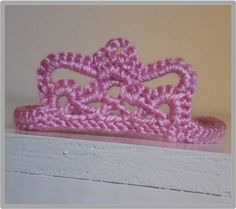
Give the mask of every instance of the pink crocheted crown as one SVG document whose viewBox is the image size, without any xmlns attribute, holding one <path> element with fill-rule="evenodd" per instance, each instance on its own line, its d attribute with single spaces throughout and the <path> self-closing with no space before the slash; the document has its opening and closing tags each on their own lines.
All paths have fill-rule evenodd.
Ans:
<svg viewBox="0 0 236 209">
<path fill-rule="evenodd" d="M 55 53 L 48 56 L 42 61 L 40 67 L 37 72 L 38 82 L 38 88 L 40 92 L 41 104 L 39 105 L 19 107 L 15 109 L 14 115 L 16 124 L 19 129 L 27 130 L 46 131 L 61 131 L 96 134 L 115 135 L 168 141 L 175 142 L 198 143 L 218 143 L 223 137 L 225 130 L 225 123 L 213 117 L 191 117 L 191 103 L 193 94 L 197 86 L 197 76 L 190 65 L 180 58 L 171 58 L 145 65 L 138 59 L 135 47 L 128 41 L 121 38 L 109 40 L 105 47 L 100 49 L 92 56 L 84 56 L 76 53 Z M 57 82 L 53 82 L 51 76 L 54 70 L 64 68 L 92 77 L 93 81 L 83 87 L 79 85 L 73 80 L 61 80 Z M 175 73 L 179 75 L 180 79 L 178 86 L 168 85 L 159 86 L 152 90 L 141 83 L 143 82 L 160 77 L 169 73 Z M 120 87 L 120 94 L 116 97 L 108 95 L 108 90 L 114 86 Z M 59 98 L 64 96 L 68 97 L 68 103 L 61 108 L 58 103 Z M 170 107 L 169 113 L 162 112 L 159 105 L 166 104 Z M 125 107 L 125 102 L 138 108 L 132 111 Z M 90 103 L 98 102 L 103 105 L 97 109 L 91 106 Z M 115 110 L 119 114 L 114 114 Z M 123 51 L 119 51 L 120 47 Z"/>
</svg>

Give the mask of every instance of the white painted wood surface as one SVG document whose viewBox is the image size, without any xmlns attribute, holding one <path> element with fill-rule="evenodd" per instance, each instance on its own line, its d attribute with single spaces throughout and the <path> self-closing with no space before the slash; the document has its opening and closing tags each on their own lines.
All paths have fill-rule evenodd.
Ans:
<svg viewBox="0 0 236 209">
<path fill-rule="evenodd" d="M 150 206 L 173 206 L 180 205 L 191 206 L 196 205 L 201 206 L 212 205 L 229 205 L 231 199 L 227 197 L 221 197 L 209 195 L 185 192 L 173 191 L 162 189 L 149 188 L 122 184 L 116 184 L 75 179 L 57 177 L 38 175 L 21 174 L 12 172 L 6 172 L 6 203 L 19 204 L 25 203 L 26 204 L 72 204 L 107 205 L 107 204 L 116 206 L 123 205 Z"/>
<path fill-rule="evenodd" d="M 218 198 L 219 202 L 231 201 L 232 194 L 231 189 L 231 155 L 220 153 L 187 150 L 164 148 L 147 146 L 93 141 L 78 139 L 65 139 L 56 137 L 38 136 L 34 136 L 8 133 L 6 136 L 6 170 L 9 179 L 15 176 L 9 176 L 9 173 L 13 174 L 26 175 L 31 177 L 37 175 L 41 176 L 66 178 L 71 181 L 76 181 L 79 185 L 82 180 L 85 182 L 93 182 L 95 188 L 95 182 L 112 185 L 118 185 L 140 189 L 143 188 L 148 190 L 153 189 L 160 191 L 170 192 L 170 198 L 173 193 L 189 194 L 196 195 L 196 201 L 200 195 L 204 195 L 209 202 L 207 203 L 215 203 L 214 198 Z M 15 192 L 9 192 L 9 201 Z M 169 195 L 164 201 L 168 204 L 169 200 Z M 113 201 L 107 197 L 107 202 Z M 35 180 L 42 181 L 40 177 Z M 125 205 L 125 198 L 123 200 Z"/>
</svg>

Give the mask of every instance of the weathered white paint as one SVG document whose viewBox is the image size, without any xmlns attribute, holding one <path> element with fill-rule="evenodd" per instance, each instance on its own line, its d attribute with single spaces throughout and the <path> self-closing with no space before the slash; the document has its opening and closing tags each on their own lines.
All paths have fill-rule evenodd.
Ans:
<svg viewBox="0 0 236 209">
<path fill-rule="evenodd" d="M 63 138 L 35 136 L 15 134 L 6 134 L 6 171 L 19 173 L 61 177 L 66 178 L 90 180 L 140 186 L 141 187 L 171 190 L 211 195 L 212 196 L 231 197 L 231 155 L 220 153 L 215 153 L 198 151 L 182 150 L 145 146 L 143 145 L 134 145 L 83 140 L 61 139 Z"/>
<path fill-rule="evenodd" d="M 178 205 L 189 206 L 230 206 L 231 198 L 185 192 L 173 191 L 162 189 L 149 188 L 143 187 L 108 183 L 66 178 L 62 178 L 39 175 L 32 175 L 8 172 L 6 172 L 6 203 L 11 204 L 75 204 L 104 205 L 111 204 L 116 206 L 123 205 L 127 205 L 146 206 L 150 205 L 161 206 L 174 206 Z"/>
</svg>

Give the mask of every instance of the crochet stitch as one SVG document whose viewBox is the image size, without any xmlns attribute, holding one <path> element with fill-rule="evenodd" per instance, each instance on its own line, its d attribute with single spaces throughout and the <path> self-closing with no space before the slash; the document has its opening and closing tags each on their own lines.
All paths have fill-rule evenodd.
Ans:
<svg viewBox="0 0 236 209">
<path fill-rule="evenodd" d="M 140 138 L 160 140 L 174 142 L 197 143 L 219 143 L 223 136 L 226 128 L 225 123 L 213 117 L 202 116 L 200 117 L 191 117 L 191 110 L 192 97 L 197 87 L 197 77 L 192 67 L 181 58 L 170 58 L 150 64 L 144 65 L 137 57 L 135 47 L 127 40 L 120 38 L 110 40 L 105 47 L 100 49 L 92 56 L 86 56 L 76 53 L 54 53 L 47 56 L 41 63 L 40 67 L 37 72 L 38 83 L 38 87 L 40 94 L 41 104 L 37 105 L 20 107 L 16 108 L 14 114 L 16 124 L 19 129 L 25 130 L 48 131 L 65 131 L 69 132 L 128 136 Z M 60 80 L 57 82 L 53 82 L 51 76 L 54 70 L 64 68 L 92 77 L 93 79 L 90 83 L 83 87 L 79 85 L 73 80 Z M 161 77 L 169 73 L 175 73 L 179 75 L 180 79 L 178 86 L 168 85 L 164 85 L 151 89 L 143 85 L 142 82 Z M 116 97 L 108 95 L 108 90 L 114 86 L 120 87 L 120 94 Z M 63 95 L 68 98 L 67 104 L 62 107 L 59 106 L 58 101 Z M 169 114 L 160 110 L 161 104 L 167 104 L 170 108 Z M 94 102 L 98 102 L 103 105 L 97 109 L 89 105 Z M 138 108 L 132 111 L 125 107 L 125 102 Z"/>
</svg>

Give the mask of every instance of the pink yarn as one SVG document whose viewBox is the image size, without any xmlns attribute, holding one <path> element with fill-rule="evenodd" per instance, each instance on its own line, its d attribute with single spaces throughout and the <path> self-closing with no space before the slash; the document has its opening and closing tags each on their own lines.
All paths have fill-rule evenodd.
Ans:
<svg viewBox="0 0 236 209">
<path fill-rule="evenodd" d="M 190 65 L 180 58 L 170 58 L 150 64 L 145 65 L 137 58 L 135 47 L 128 41 L 120 38 L 109 41 L 104 48 L 99 49 L 92 57 L 73 53 L 55 53 L 48 56 L 42 61 L 37 73 L 38 77 L 38 86 L 40 93 L 41 105 L 19 107 L 15 109 L 14 115 L 16 124 L 19 129 L 27 130 L 48 131 L 64 131 L 82 133 L 104 134 L 111 135 L 128 136 L 174 142 L 199 143 L 218 143 L 222 138 L 226 128 L 225 123 L 213 117 L 191 117 L 191 104 L 193 94 L 197 87 L 197 76 Z M 52 72 L 59 68 L 65 68 L 95 78 L 90 83 L 83 87 L 77 85 L 74 80 L 61 80 L 55 83 L 51 79 Z M 168 85 L 159 86 L 152 90 L 141 83 L 165 75 L 169 73 L 176 73 L 181 77 L 178 86 Z M 118 97 L 108 96 L 107 91 L 114 86 L 120 87 L 120 93 Z M 68 100 L 67 104 L 63 107 L 58 106 L 58 101 L 61 96 L 66 96 Z M 159 109 L 161 104 L 168 104 L 170 108 L 169 113 L 165 113 Z M 133 112 L 127 109 L 124 105 L 126 103 L 136 106 L 137 110 Z M 103 105 L 97 109 L 89 105 L 95 102 L 99 102 Z M 115 110 L 119 114 L 114 114 Z M 123 51 L 119 52 L 120 47 Z"/>
</svg>

